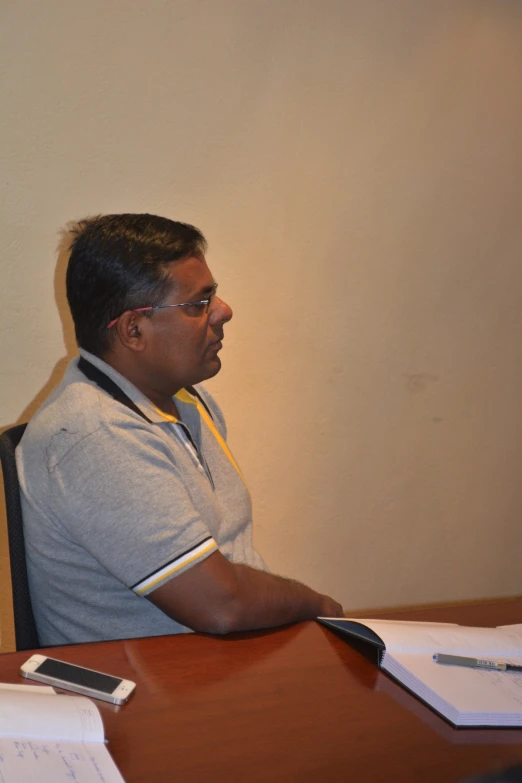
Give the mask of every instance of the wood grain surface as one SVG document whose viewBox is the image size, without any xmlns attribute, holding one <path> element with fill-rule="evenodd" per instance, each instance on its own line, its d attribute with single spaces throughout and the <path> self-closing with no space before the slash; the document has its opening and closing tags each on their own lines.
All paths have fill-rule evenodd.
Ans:
<svg viewBox="0 0 522 783">
<path fill-rule="evenodd" d="M 52 656 L 137 681 L 136 694 L 128 704 L 119 708 L 99 702 L 111 753 L 128 783 L 144 783 L 174 781 L 356 781 L 436 783 L 460 781 L 522 763 L 522 729 L 453 729 L 342 639 L 312 621 L 277 630 L 216 638 L 193 634 L 62 647 L 47 651 Z M 491 625 L 514 623 L 522 619 L 522 599 L 471 605 L 384 613 L 380 616 Z M 21 663 L 30 656 L 26 653 L 8 653 L 0 656 L 0 681 L 22 682 L 17 673 Z"/>
</svg>

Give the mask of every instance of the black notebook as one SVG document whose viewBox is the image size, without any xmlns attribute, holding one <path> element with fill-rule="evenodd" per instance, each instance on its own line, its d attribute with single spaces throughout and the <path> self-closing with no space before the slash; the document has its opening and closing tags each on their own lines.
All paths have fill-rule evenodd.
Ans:
<svg viewBox="0 0 522 783">
<path fill-rule="evenodd" d="M 375 650 L 378 664 L 381 668 L 455 726 L 477 727 L 508 726 L 522 726 L 522 673 L 443 665 L 434 661 L 433 656 L 438 653 L 489 659 L 522 665 L 522 624 L 489 628 L 469 627 L 452 624 L 340 618 L 318 618 L 319 622 L 346 636 L 347 641 L 353 640 L 356 646 L 367 645 Z"/>
</svg>

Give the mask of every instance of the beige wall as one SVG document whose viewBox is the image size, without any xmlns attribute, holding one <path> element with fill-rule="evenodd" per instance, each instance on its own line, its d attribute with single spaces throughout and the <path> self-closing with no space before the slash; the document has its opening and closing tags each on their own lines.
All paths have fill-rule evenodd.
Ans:
<svg viewBox="0 0 522 783">
<path fill-rule="evenodd" d="M 248 478 L 254 499 L 257 545 L 274 569 L 302 579 L 357 608 L 521 593 L 522 305 L 522 5 L 514 0 L 364 0 L 91 0 L 86 4 L 73 0 L 5 0 L 0 50 L 7 76 L 1 144 L 4 160 L 2 176 L 0 328 L 1 338 L 0 426 L 25 419 L 56 379 L 75 347 L 63 300 L 64 259 L 58 255 L 59 230 L 70 219 L 107 211 L 151 211 L 196 223 L 210 239 L 209 261 L 236 314 L 227 331 L 222 374 L 209 384 L 227 413 L 231 445 Z"/>
</svg>

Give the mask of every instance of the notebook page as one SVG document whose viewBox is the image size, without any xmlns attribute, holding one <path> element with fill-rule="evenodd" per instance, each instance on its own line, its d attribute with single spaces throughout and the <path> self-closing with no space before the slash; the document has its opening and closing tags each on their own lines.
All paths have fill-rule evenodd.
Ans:
<svg viewBox="0 0 522 783">
<path fill-rule="evenodd" d="M 78 742 L 63 743 L 65 742 L 29 740 L 18 738 L 0 738 L 0 783 L 33 783 L 37 781 L 51 781 L 55 783 L 115 783 L 125 783 L 104 744 L 86 744 Z"/>
<path fill-rule="evenodd" d="M 38 685 L 13 684 L 9 683 L 0 683 L 0 690 L 6 690 L 15 691 L 28 693 L 49 694 L 56 694 L 56 692 L 52 686 Z"/>
<path fill-rule="evenodd" d="M 86 697 L 51 694 L 42 694 L 31 692 L 16 692 L 0 689 L 0 736 L 34 739 L 72 740 L 88 742 L 103 742 L 104 732 L 101 716 L 95 704 Z"/>
<path fill-rule="evenodd" d="M 494 722 L 496 716 L 518 716 L 518 723 L 522 724 L 522 673 L 497 671 L 437 664 L 429 654 L 386 653 L 383 662 L 383 668 L 441 712 L 446 713 L 441 700 L 450 706 L 459 713 L 486 716 L 485 723 Z M 522 659 L 508 658 L 509 662 L 521 664 Z"/>
<path fill-rule="evenodd" d="M 425 653 L 432 654 L 442 652 L 460 655 L 504 657 L 508 655 L 522 657 L 522 626 L 517 625 L 498 628 L 467 627 L 454 624 L 395 621 L 391 620 L 351 619 L 347 618 L 346 623 L 361 623 L 376 633 L 383 641 L 388 651 L 401 651 L 413 653 Z"/>
</svg>

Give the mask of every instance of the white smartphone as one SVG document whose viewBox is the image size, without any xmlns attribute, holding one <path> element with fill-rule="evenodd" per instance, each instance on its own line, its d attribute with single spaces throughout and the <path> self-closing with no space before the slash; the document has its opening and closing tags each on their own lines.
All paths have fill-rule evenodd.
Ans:
<svg viewBox="0 0 522 783">
<path fill-rule="evenodd" d="M 136 686 L 134 682 L 115 677 L 104 673 L 75 665 L 38 654 L 34 654 L 20 667 L 20 674 L 24 677 L 105 701 L 118 705 L 124 704 L 134 692 Z"/>
</svg>

